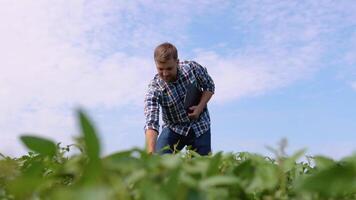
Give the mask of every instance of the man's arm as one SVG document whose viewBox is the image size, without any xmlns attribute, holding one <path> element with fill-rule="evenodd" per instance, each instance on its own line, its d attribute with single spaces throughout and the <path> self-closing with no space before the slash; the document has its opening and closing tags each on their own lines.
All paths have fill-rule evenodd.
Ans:
<svg viewBox="0 0 356 200">
<path fill-rule="evenodd" d="M 187 115 L 192 119 L 197 119 L 203 111 L 207 104 L 211 98 L 215 91 L 215 85 L 213 80 L 209 74 L 208 75 L 207 69 L 203 67 L 199 64 L 198 63 L 193 61 L 192 64 L 195 74 L 200 86 L 202 87 L 203 91 L 200 102 L 197 106 L 193 106 L 189 109 L 193 111 L 193 112 Z"/>
<path fill-rule="evenodd" d="M 148 91 L 145 97 L 144 104 L 145 102 L 144 113 L 146 118 L 145 131 L 146 143 L 146 147 L 147 153 L 151 154 L 155 152 L 155 147 L 159 129 L 159 108 L 158 97 L 159 95 L 157 91 L 153 85 L 153 83 L 150 83 Z"/>
<path fill-rule="evenodd" d="M 156 130 L 152 129 L 147 129 L 145 134 L 146 136 L 146 149 L 147 153 L 151 154 L 155 152 L 156 140 L 157 140 L 158 132 Z"/>
<path fill-rule="evenodd" d="M 208 73 L 207 69 L 196 62 L 194 61 L 192 61 L 193 73 L 194 71 L 195 76 L 197 79 L 200 86 L 203 90 L 204 91 L 209 91 L 213 93 L 215 93 L 215 85 L 213 80 L 209 74 Z"/>
<path fill-rule="evenodd" d="M 209 91 L 203 91 L 202 94 L 201 99 L 198 105 L 198 107 L 202 108 L 203 109 L 205 108 L 210 99 L 214 93 Z"/>
</svg>

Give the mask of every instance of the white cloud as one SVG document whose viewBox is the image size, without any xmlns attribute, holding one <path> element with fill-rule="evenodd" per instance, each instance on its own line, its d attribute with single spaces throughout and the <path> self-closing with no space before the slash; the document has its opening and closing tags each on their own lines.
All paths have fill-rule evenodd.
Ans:
<svg viewBox="0 0 356 200">
<path fill-rule="evenodd" d="M 73 108 L 80 105 L 90 109 L 98 108 L 102 109 L 117 107 L 127 104 L 136 105 L 140 104 L 149 79 L 153 76 L 154 72 L 151 49 L 159 42 L 169 40 L 181 45 L 186 40 L 184 32 L 186 26 L 192 17 L 191 11 L 198 15 L 207 10 L 213 10 L 210 3 L 203 1 L 194 2 L 186 1 L 174 6 L 168 3 L 159 3 L 155 1 L 130 1 L 120 2 L 108 0 L 104 1 L 47 1 L 43 0 L 17 3 L 13 1 L 1 1 L 0 6 L 0 12 L 3 16 L 0 20 L 0 85 L 0 116 L 1 138 L 3 143 L 7 143 L 9 147 L 1 146 L 0 152 L 19 155 L 21 149 L 17 137 L 21 133 L 29 131 L 49 137 L 65 143 L 69 143 L 71 136 L 75 134 L 75 121 L 73 115 Z"/>
<path fill-rule="evenodd" d="M 68 144 L 75 131 L 75 122 L 71 112 L 75 106 L 80 105 L 90 108 L 101 107 L 108 108 L 130 103 L 137 103 L 141 97 L 147 80 L 137 74 L 149 74 L 153 72 L 150 61 L 141 57 L 134 57 L 118 52 L 102 58 L 93 53 L 96 49 L 103 49 L 100 42 L 90 40 L 96 36 L 105 37 L 106 32 L 97 31 L 108 26 L 112 19 L 106 18 L 105 14 L 110 11 L 105 3 L 99 6 L 89 5 L 82 1 L 74 1 L 68 4 L 64 1 L 51 2 L 47 1 L 34 1 L 21 4 L 10 3 L 0 6 L 0 12 L 3 13 L 0 23 L 1 34 L 0 41 L 1 70 L 0 77 L 0 127 L 2 127 L 2 140 L 13 148 L 0 148 L 2 152 L 13 154 L 19 152 L 18 135 L 25 132 L 38 133 Z"/>
<path fill-rule="evenodd" d="M 354 26 L 356 23 L 356 4 L 347 0 L 335 2 L 330 0 L 312 1 L 273 1 L 269 0 L 253 1 L 243 1 L 238 3 L 234 6 L 236 19 L 235 27 L 237 31 L 241 32 L 248 42 L 252 44 L 251 48 L 266 54 L 270 54 L 277 47 L 287 53 L 288 58 L 298 56 L 298 55 L 289 51 L 292 50 L 310 46 L 312 44 L 316 44 L 321 52 L 318 56 L 320 60 L 318 61 L 320 67 L 333 67 L 337 65 L 341 66 L 341 71 L 346 71 L 346 76 L 352 67 L 354 72 L 355 54 L 356 50 L 355 45 L 356 32 Z M 346 78 L 345 82 L 350 82 Z M 276 59 L 272 57 L 269 59 Z M 280 59 L 280 57 L 275 58 Z"/>
<path fill-rule="evenodd" d="M 259 95 L 274 89 L 286 86 L 296 81 L 307 77 L 318 69 L 316 63 L 320 55 L 320 47 L 316 44 L 311 44 L 309 45 L 292 51 L 288 51 L 284 49 L 279 49 L 275 48 L 274 51 L 265 54 L 253 53 L 247 53 L 239 55 L 229 56 L 222 56 L 212 52 L 207 52 L 201 51 L 197 52 L 197 56 L 196 60 L 200 61 L 205 66 L 209 66 L 208 70 L 215 82 L 216 86 L 216 95 L 214 95 L 214 101 L 218 103 L 235 100 L 242 97 Z"/>
<path fill-rule="evenodd" d="M 217 103 L 228 101 L 247 96 L 252 96 L 265 93 L 273 89 L 290 85 L 296 81 L 310 77 L 317 71 L 327 66 L 323 61 L 328 53 L 330 45 L 334 45 L 335 40 L 331 39 L 336 34 L 356 22 L 355 6 L 346 1 L 339 2 L 335 4 L 330 1 L 317 2 L 273 1 L 265 0 L 267 1 L 242 1 L 234 5 L 236 20 L 235 30 L 239 33 L 246 45 L 231 51 L 226 56 L 213 51 L 197 50 L 197 55 L 196 60 L 207 66 L 209 70 L 216 80 L 217 87 L 214 99 Z M 354 57 L 351 50 L 345 56 L 350 63 Z"/>
<path fill-rule="evenodd" d="M 344 58 L 340 60 L 343 64 L 343 68 L 345 68 L 343 76 L 344 76 L 352 80 L 354 80 L 354 78 L 356 75 L 356 34 L 356 30 L 354 30 L 349 39 L 349 41 L 347 41 L 347 47 L 344 56 Z M 356 19 L 356 16 L 355 17 Z"/>
<path fill-rule="evenodd" d="M 351 83 L 351 87 L 356 91 L 356 81 L 355 81 Z"/>
</svg>

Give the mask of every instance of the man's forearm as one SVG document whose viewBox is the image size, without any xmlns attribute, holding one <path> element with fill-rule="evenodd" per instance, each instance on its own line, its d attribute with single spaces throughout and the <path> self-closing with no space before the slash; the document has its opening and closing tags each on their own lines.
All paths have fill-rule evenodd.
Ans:
<svg viewBox="0 0 356 200">
<path fill-rule="evenodd" d="M 146 149 L 148 153 L 154 153 L 155 151 L 156 142 L 158 133 L 157 132 L 156 130 L 151 129 L 147 129 L 145 133 L 146 137 Z"/>
<path fill-rule="evenodd" d="M 201 99 L 198 105 L 198 106 L 202 108 L 202 109 L 205 108 L 208 102 L 214 93 L 209 91 L 203 91 Z"/>
</svg>

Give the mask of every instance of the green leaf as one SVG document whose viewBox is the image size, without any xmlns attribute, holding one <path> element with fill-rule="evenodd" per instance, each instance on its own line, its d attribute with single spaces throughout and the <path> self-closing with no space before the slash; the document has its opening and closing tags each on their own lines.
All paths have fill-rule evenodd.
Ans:
<svg viewBox="0 0 356 200">
<path fill-rule="evenodd" d="M 356 193 L 356 170 L 354 166 L 349 163 L 343 164 L 336 164 L 323 170 L 316 172 L 302 181 L 297 184 L 296 188 L 299 190 L 316 192 L 321 194 L 325 196 L 330 196 L 341 195 L 347 193 Z"/>
<path fill-rule="evenodd" d="M 146 179 L 143 179 L 138 188 L 140 191 L 140 192 L 144 198 L 140 198 L 142 199 L 146 199 L 151 200 L 151 199 L 158 200 L 166 200 L 170 199 L 167 194 L 166 191 L 160 189 L 159 185 Z"/>
<path fill-rule="evenodd" d="M 33 151 L 43 155 L 49 156 L 51 157 L 55 155 L 57 150 L 56 144 L 50 140 L 44 138 L 33 136 L 28 135 L 24 135 L 20 137 L 20 138 L 27 148 Z"/>
<path fill-rule="evenodd" d="M 4 178 L 9 179 L 13 178 L 18 173 L 18 169 L 17 168 L 19 167 L 20 163 L 15 160 L 9 159 L 5 159 L 7 160 L 0 160 L 0 180 Z M 1 181 L 0 183 L 1 185 Z"/>
<path fill-rule="evenodd" d="M 42 172 L 44 168 L 43 163 L 39 161 L 32 161 L 30 166 L 28 168 L 24 169 L 22 173 L 14 179 L 9 182 L 7 188 L 10 192 L 10 193 L 14 195 L 16 199 L 25 199 L 33 194 L 38 187 L 38 186 L 44 182 L 44 180 L 42 177 Z"/>
<path fill-rule="evenodd" d="M 252 161 L 250 160 L 246 160 L 239 165 L 233 170 L 234 174 L 242 180 L 245 186 L 247 186 L 252 180 L 254 176 L 255 170 L 255 166 L 252 165 Z"/>
<path fill-rule="evenodd" d="M 277 185 L 278 181 L 278 171 L 277 167 L 269 162 L 258 156 L 255 156 L 243 162 L 238 166 L 234 169 L 234 173 L 240 181 L 240 183 L 247 192 L 261 191 L 265 189 L 272 189 Z"/>
<path fill-rule="evenodd" d="M 79 110 L 78 113 L 80 123 L 80 127 L 82 132 L 84 143 L 84 145 L 85 151 L 89 159 L 88 163 L 87 164 L 84 168 L 83 179 L 81 180 L 88 184 L 96 183 L 100 177 L 101 172 L 102 174 L 102 169 L 100 157 L 100 147 L 99 140 L 98 138 L 94 127 L 87 116 L 86 115 L 82 110 Z"/>
<path fill-rule="evenodd" d="M 210 162 L 209 166 L 207 170 L 207 174 L 205 175 L 210 176 L 215 175 L 219 173 L 219 167 L 222 157 L 222 152 L 219 152 L 213 156 L 210 160 Z"/>
<path fill-rule="evenodd" d="M 278 183 L 278 171 L 277 167 L 267 162 L 263 163 L 258 163 L 254 176 L 248 188 L 251 192 L 254 191 L 259 190 L 261 191 L 267 189 L 273 189 Z"/>
<path fill-rule="evenodd" d="M 207 169 L 208 169 L 209 164 L 208 160 L 196 160 L 190 164 L 186 163 L 183 166 L 184 170 L 188 173 L 195 174 L 205 174 Z"/>
<path fill-rule="evenodd" d="M 79 110 L 78 113 L 80 122 L 80 126 L 84 140 L 86 152 L 90 160 L 98 160 L 100 155 L 100 147 L 99 140 L 96 133 L 95 129 L 91 122 L 85 113 L 81 110 Z"/>
<path fill-rule="evenodd" d="M 197 180 L 188 174 L 183 170 L 182 171 L 182 172 L 180 176 L 180 182 L 184 184 L 185 184 L 191 188 L 195 188 L 197 186 L 198 182 Z"/>
<path fill-rule="evenodd" d="M 107 160 L 111 160 L 109 161 L 115 160 L 119 160 L 124 159 L 128 157 L 131 157 L 132 151 L 133 150 L 125 150 L 127 151 L 116 152 L 106 156 L 102 159 Z"/>
<path fill-rule="evenodd" d="M 353 163 L 354 166 L 356 166 L 356 152 L 352 154 L 352 155 L 345 157 L 340 160 L 340 162 L 346 162 Z"/>
<path fill-rule="evenodd" d="M 88 200 L 109 199 L 113 199 L 112 194 L 111 194 L 109 189 L 100 185 L 96 185 L 98 186 L 83 187 L 79 188 L 73 188 L 69 189 L 65 188 L 59 188 L 55 190 L 54 191 L 49 199 L 60 200 L 67 199 L 84 200 Z"/>
<path fill-rule="evenodd" d="M 306 150 L 307 149 L 303 149 L 296 152 L 296 153 L 289 157 L 284 160 L 283 165 L 282 167 L 284 172 L 288 172 L 289 171 L 294 167 L 296 162 L 301 156 L 305 154 Z"/>
<path fill-rule="evenodd" d="M 333 166 L 331 165 L 335 165 L 335 161 L 327 157 L 323 156 L 317 156 L 313 157 L 314 162 L 315 160 L 316 166 L 316 167 L 320 169 L 324 169 Z"/>
<path fill-rule="evenodd" d="M 166 154 L 167 155 L 162 155 L 161 158 L 161 164 L 165 167 L 169 169 L 173 169 L 178 167 L 181 163 L 181 159 L 177 156 Z"/>
<path fill-rule="evenodd" d="M 183 195 L 178 193 L 183 191 L 179 191 L 180 185 L 179 177 L 180 177 L 181 172 L 180 168 L 175 168 L 177 169 L 174 169 L 169 172 L 169 176 L 166 177 L 163 184 L 162 184 L 161 188 L 165 191 L 171 196 L 173 197 L 174 196 Z M 184 194 L 183 196 L 185 196 Z"/>
<path fill-rule="evenodd" d="M 219 176 L 215 176 L 209 177 L 203 180 L 199 183 L 199 188 L 203 190 L 205 189 L 205 190 L 209 188 L 209 187 L 213 187 L 223 185 L 234 185 L 239 183 L 239 179 L 236 177 L 231 176 L 227 176 L 217 175 Z"/>
<path fill-rule="evenodd" d="M 146 170 L 144 169 L 138 169 L 140 170 L 133 171 L 133 173 L 129 175 L 127 175 L 127 177 L 125 181 L 128 184 L 133 184 L 143 179 L 147 174 Z"/>
</svg>

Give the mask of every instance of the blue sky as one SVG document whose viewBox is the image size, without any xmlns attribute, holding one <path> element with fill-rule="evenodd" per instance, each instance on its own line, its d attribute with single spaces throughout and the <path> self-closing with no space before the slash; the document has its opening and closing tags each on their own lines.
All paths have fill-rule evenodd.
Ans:
<svg viewBox="0 0 356 200">
<path fill-rule="evenodd" d="M 1 139 L 0 152 L 14 156 L 23 154 L 25 150 L 19 141 L 18 136 L 25 133 L 35 134 L 68 144 L 78 132 L 74 110 L 79 106 L 86 109 L 99 130 L 104 154 L 134 147 L 144 147 L 144 131 L 143 98 L 149 81 L 156 73 L 152 56 L 154 47 L 162 42 L 169 41 L 178 47 L 180 60 L 195 60 L 207 68 L 216 84 L 216 92 L 209 104 L 212 121 L 212 139 L 213 151 L 247 151 L 270 154 L 265 145 L 276 147 L 281 138 L 287 138 L 289 143 L 288 153 L 305 147 L 309 155 L 321 154 L 337 158 L 349 155 L 356 150 L 356 5 L 352 0 L 334 1 L 279 1 L 273 0 L 251 1 L 168 1 L 164 2 L 151 0 L 131 1 L 93 1 L 89 0 L 59 1 L 31 1 L 21 2 L 5 1 L 0 3 L 0 44 L 0 115 Z"/>
</svg>

